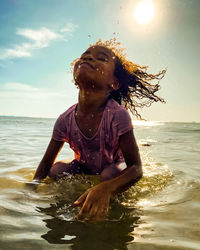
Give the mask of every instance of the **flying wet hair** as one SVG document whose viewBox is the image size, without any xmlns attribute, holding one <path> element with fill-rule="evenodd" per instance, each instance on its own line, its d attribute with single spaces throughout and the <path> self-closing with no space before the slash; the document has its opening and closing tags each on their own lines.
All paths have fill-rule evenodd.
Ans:
<svg viewBox="0 0 200 250">
<path fill-rule="evenodd" d="M 148 107 L 154 102 L 159 102 L 165 103 L 165 99 L 161 98 L 155 94 L 160 88 L 159 82 L 164 76 L 167 70 L 163 70 L 156 74 L 151 74 L 147 73 L 148 66 L 142 66 L 134 63 L 128 60 L 126 53 L 124 49 L 120 47 L 120 43 L 116 41 L 116 37 L 111 39 L 103 42 L 100 38 L 95 44 L 89 46 L 102 46 L 107 48 L 111 50 L 115 55 L 115 67 L 114 74 L 118 81 L 120 87 L 116 90 L 113 90 L 110 94 L 109 98 L 113 99 L 123 106 L 139 119 L 143 120 L 143 119 L 137 110 L 146 106 Z M 156 80 L 156 83 L 151 82 Z"/>
</svg>

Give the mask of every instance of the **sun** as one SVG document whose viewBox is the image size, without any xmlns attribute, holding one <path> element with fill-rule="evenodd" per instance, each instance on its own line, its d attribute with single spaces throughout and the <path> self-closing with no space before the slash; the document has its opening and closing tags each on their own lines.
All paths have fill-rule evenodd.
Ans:
<svg viewBox="0 0 200 250">
<path fill-rule="evenodd" d="M 155 9 L 151 1 L 149 0 L 144 0 L 140 2 L 139 2 L 136 7 L 133 14 L 134 17 L 139 24 L 146 24 L 150 22 L 153 18 L 155 14 Z"/>
</svg>

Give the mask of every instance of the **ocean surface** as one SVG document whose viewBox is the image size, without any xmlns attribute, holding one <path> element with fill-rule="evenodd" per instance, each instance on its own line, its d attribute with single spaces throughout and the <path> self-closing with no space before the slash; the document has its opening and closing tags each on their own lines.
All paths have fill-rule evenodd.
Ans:
<svg viewBox="0 0 200 250">
<path fill-rule="evenodd" d="M 200 123 L 134 122 L 135 126 L 134 130 L 143 162 L 144 176 L 136 185 L 113 199 L 110 204 L 110 211 L 108 220 L 101 222 L 81 222 L 74 219 L 79 209 L 73 207 L 73 202 L 88 188 L 96 184 L 98 180 L 89 176 L 68 177 L 58 182 L 53 182 L 48 178 L 38 186 L 30 184 L 36 169 L 43 155 L 50 140 L 55 119 L 12 117 L 6 117 L 0 116 L 0 249 L 13 249 L 18 250 L 29 249 L 85 249 L 103 250 L 126 249 L 200 249 Z M 73 154 L 66 143 L 56 160 L 73 158 Z"/>
</svg>

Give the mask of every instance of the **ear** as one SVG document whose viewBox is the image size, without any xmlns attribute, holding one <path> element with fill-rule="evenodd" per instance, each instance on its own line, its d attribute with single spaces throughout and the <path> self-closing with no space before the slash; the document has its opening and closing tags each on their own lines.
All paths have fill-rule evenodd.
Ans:
<svg viewBox="0 0 200 250">
<path fill-rule="evenodd" d="M 116 77 L 115 76 L 113 80 L 110 84 L 110 88 L 113 90 L 118 90 L 120 86 L 120 85 Z"/>
</svg>

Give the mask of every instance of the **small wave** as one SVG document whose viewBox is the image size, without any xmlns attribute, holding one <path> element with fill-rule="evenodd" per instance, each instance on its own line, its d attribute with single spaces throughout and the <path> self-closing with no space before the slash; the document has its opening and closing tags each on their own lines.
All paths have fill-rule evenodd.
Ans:
<svg viewBox="0 0 200 250">
<path fill-rule="evenodd" d="M 145 126 L 149 127 L 156 126 L 162 126 L 166 124 L 164 122 L 156 121 L 150 121 L 136 120 L 132 120 L 133 125 L 136 126 Z"/>
</svg>

